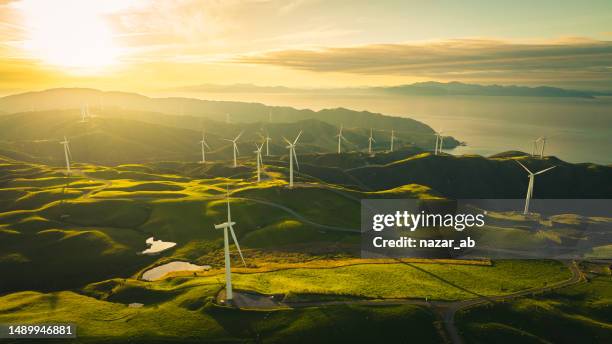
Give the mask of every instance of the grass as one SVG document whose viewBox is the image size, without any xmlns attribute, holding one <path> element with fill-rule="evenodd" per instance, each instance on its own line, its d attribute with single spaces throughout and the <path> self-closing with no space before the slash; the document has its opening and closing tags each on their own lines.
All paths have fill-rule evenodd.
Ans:
<svg viewBox="0 0 612 344">
<path fill-rule="evenodd" d="M 284 179 L 273 179 L 254 185 L 250 173 L 216 165 L 210 168 L 225 169 L 230 178 L 189 178 L 179 174 L 194 167 L 179 163 L 125 165 L 117 168 L 83 165 L 78 167 L 87 175 L 71 177 L 67 187 L 65 178 L 53 170 L 27 164 L 12 167 L 1 165 L 0 171 L 16 175 L 1 192 L 0 217 L 0 274 L 11 277 L 0 282 L 0 322 L 77 322 L 82 342 L 170 340 L 297 342 L 307 337 L 309 342 L 370 341 L 399 341 L 438 342 L 434 316 L 427 310 L 413 306 L 346 306 L 266 311 L 238 311 L 216 307 L 207 302 L 223 287 L 221 244 L 223 234 L 212 226 L 226 220 L 226 206 L 223 196 L 226 185 L 230 183 L 232 215 L 238 222 L 235 228 L 249 265 L 246 269 L 234 264 L 234 287 L 269 294 L 285 294 L 290 300 L 309 300 L 315 297 L 331 300 L 359 298 L 426 298 L 440 300 L 459 300 L 485 295 L 497 295 L 550 284 L 568 278 L 570 273 L 563 265 L 550 261 L 496 261 L 492 265 L 480 261 L 451 264 L 442 261 L 374 262 L 363 264 L 351 257 L 359 248 L 359 234 L 334 231 L 316 224 L 359 229 L 360 203 L 354 199 L 376 197 L 435 197 L 432 189 L 414 184 L 377 192 L 361 192 L 335 186 L 315 185 L 288 190 Z M 211 272 L 173 276 L 162 281 L 144 282 L 131 279 L 147 268 L 174 260 L 186 260 L 215 267 Z M 179 243 L 176 248 L 154 257 L 137 255 L 148 236 Z M 528 237 L 521 229 L 507 229 L 499 235 L 521 239 L 521 245 L 527 246 L 530 240 L 544 241 L 559 240 L 551 234 Z M 125 305 L 134 302 L 145 303 L 143 308 L 129 308 Z"/>
<path fill-rule="evenodd" d="M 562 264 L 551 261 L 498 261 L 490 266 L 479 264 L 440 264 L 435 263 L 396 263 L 340 265 L 327 267 L 314 263 L 312 267 L 305 266 L 292 269 L 290 264 L 285 268 L 278 265 L 267 272 L 256 272 L 234 265 L 233 282 L 235 288 L 255 291 L 265 294 L 320 294 L 369 298 L 410 298 L 448 300 L 468 299 L 480 296 L 488 296 L 506 294 L 534 287 L 542 287 L 568 278 L 572 275 Z M 199 274 L 203 277 L 191 278 L 184 286 L 195 285 L 201 283 L 213 283 L 223 277 L 221 269 Z"/>
<path fill-rule="evenodd" d="M 599 276 L 589 282 L 569 287 L 550 293 L 530 298 L 488 306 L 482 306 L 457 313 L 457 324 L 467 343 L 481 343 L 485 342 L 506 343 L 539 343 L 543 342 L 564 343 L 608 343 L 612 341 L 612 279 L 608 276 Z"/>
<path fill-rule="evenodd" d="M 303 342 L 331 343 L 349 341 L 357 342 L 382 340 L 394 342 L 413 340 L 423 343 L 437 343 L 440 339 L 434 325 L 435 317 L 428 310 L 415 306 L 406 305 L 388 306 L 336 306 L 287 310 L 253 311 L 240 311 L 213 306 L 206 303 L 218 290 L 218 285 L 203 285 L 181 294 L 168 297 L 161 290 L 145 293 L 157 303 L 143 308 L 128 308 L 125 304 L 100 300 L 71 292 L 62 292 L 47 294 L 32 292 L 23 292 L 0 297 L 0 323 L 42 323 L 47 322 L 76 323 L 80 342 L 88 343 L 103 342 L 151 342 L 155 340 L 168 340 L 186 342 L 229 341 L 234 342 L 261 340 L 268 343 Z M 136 289 L 129 293 L 139 294 Z"/>
</svg>

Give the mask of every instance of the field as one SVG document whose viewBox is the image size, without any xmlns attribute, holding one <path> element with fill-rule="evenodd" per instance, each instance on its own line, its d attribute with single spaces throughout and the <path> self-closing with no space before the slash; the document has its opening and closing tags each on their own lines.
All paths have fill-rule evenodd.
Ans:
<svg viewBox="0 0 612 344">
<path fill-rule="evenodd" d="M 72 322 L 78 325 L 80 342 L 153 342 L 158 341 L 301 342 L 373 341 L 438 343 L 445 337 L 439 311 L 434 305 L 444 305 L 550 287 L 573 276 L 565 264 L 551 260 L 502 260 L 360 259 L 360 200 L 366 198 L 445 198 L 439 191 L 415 182 L 374 190 L 327 183 L 329 168 L 311 165 L 311 170 L 321 175 L 299 174 L 294 189 L 287 188 L 287 170 L 282 157 L 270 163 L 261 183 L 255 183 L 253 162 L 245 162 L 236 170 L 219 161 L 206 164 L 167 162 L 106 166 L 76 163 L 70 178 L 59 168 L 4 159 L 0 165 L 0 273 L 11 278 L 0 280 L 0 323 Z M 585 222 L 593 223 L 605 221 L 586 218 L 533 219 L 514 214 L 494 214 L 498 217 L 488 238 L 492 243 L 500 238 L 530 249 L 576 239 L 582 234 L 573 228 Z M 234 309 L 217 305 L 224 292 L 222 233 L 213 226 L 226 220 L 226 191 L 229 196 L 237 236 L 248 263 L 243 267 L 232 244 L 232 272 L 234 289 L 276 299 L 279 307 L 271 309 Z M 204 272 L 173 272 L 161 279 L 149 282 L 138 279 L 145 270 L 173 261 L 185 261 L 212 267 Z M 149 237 L 177 243 L 177 247 L 156 256 L 137 254 L 146 248 L 145 240 Z M 468 321 L 462 329 L 468 338 L 487 338 L 488 332 Z M 422 163 L 437 163 L 427 154 L 414 157 Z M 411 160 L 371 168 L 398 168 Z M 352 172 L 329 167 L 342 176 Z M 319 160 L 332 164 L 331 157 L 317 156 Z M 511 315 L 514 309 L 500 309 Z M 533 232 L 528 225 L 542 228 Z M 364 183 L 352 178 L 355 186 Z"/>
<path fill-rule="evenodd" d="M 494 342 L 499 343 L 539 343 L 543 342 L 564 343 L 604 343 L 612 341 L 612 280 L 609 275 L 596 277 L 589 282 L 558 290 L 558 291 L 505 303 L 478 307 L 460 312 L 457 316 L 457 322 L 459 329 L 467 342 L 472 343 Z"/>
<path fill-rule="evenodd" d="M 210 300 L 219 287 L 218 285 L 202 285 L 172 299 L 145 308 L 130 308 L 123 304 L 98 300 L 71 292 L 44 294 L 32 292 L 21 292 L 0 298 L 0 322 L 7 323 L 26 321 L 32 324 L 46 321 L 78 323 L 79 342 L 120 342 L 147 343 L 159 341 L 182 341 L 191 342 L 214 341 L 239 341 L 292 342 L 312 341 L 330 343 L 348 340 L 384 340 L 398 342 L 410 339 L 425 343 L 435 343 L 439 341 L 434 315 L 425 308 L 409 305 L 375 306 L 355 306 L 345 305 L 285 310 L 241 311 L 211 305 Z"/>
</svg>

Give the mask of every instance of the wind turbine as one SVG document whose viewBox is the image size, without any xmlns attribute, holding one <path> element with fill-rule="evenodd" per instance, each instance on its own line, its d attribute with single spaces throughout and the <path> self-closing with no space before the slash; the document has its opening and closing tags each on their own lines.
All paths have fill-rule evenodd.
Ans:
<svg viewBox="0 0 612 344">
<path fill-rule="evenodd" d="M 261 154 L 262 153 L 263 143 L 260 145 L 255 144 L 256 148 L 256 151 L 253 152 L 256 154 L 257 174 L 257 181 L 260 182 L 261 180 L 261 169 L 263 166 L 263 162 Z"/>
<path fill-rule="evenodd" d="M 89 113 L 89 111 L 88 104 L 85 104 L 81 106 L 81 123 L 87 122 L 88 120 L 91 116 Z"/>
<path fill-rule="evenodd" d="M 519 161 L 515 160 L 521 167 L 527 171 L 529 180 L 527 192 L 526 197 L 524 210 L 523 214 L 527 214 L 529 209 L 529 204 L 531 199 L 533 195 L 533 191 L 535 176 L 539 174 L 541 174 L 550 170 L 556 167 L 557 166 L 553 166 L 540 171 L 535 173 L 531 172 L 528 168 Z"/>
<path fill-rule="evenodd" d="M 269 134 L 266 130 L 266 137 L 264 138 L 266 146 L 266 156 L 269 156 L 269 141 L 271 141 L 271 137 L 270 139 Z"/>
<path fill-rule="evenodd" d="M 283 137 L 283 139 L 287 142 L 288 146 L 286 148 L 290 149 L 289 150 L 289 157 L 290 163 L 289 161 L 290 169 L 290 178 L 289 187 L 292 188 L 293 186 L 293 160 L 295 159 L 296 166 L 299 170 L 299 166 L 295 149 L 297 142 L 302 133 L 302 131 L 299 132 L 299 133 L 293 142 L 293 143 Z"/>
<path fill-rule="evenodd" d="M 71 172 L 70 162 L 71 154 L 69 146 L 69 142 L 66 137 L 65 135 L 64 137 L 64 141 L 61 141 L 60 144 L 62 144 L 64 147 L 64 151 L 66 166 L 67 174 L 70 174 Z"/>
<path fill-rule="evenodd" d="M 224 246 L 225 266 L 226 288 L 226 303 L 232 302 L 233 297 L 231 277 L 231 267 L 230 258 L 229 247 L 228 228 L 230 232 L 237 249 L 240 255 L 242 261 L 245 267 L 247 267 L 234 231 L 233 227 L 236 223 L 232 221 L 231 216 L 231 210 L 229 200 L 229 191 L 228 189 L 226 198 L 227 200 L 227 221 L 223 223 L 213 226 L 217 229 L 224 229 Z"/>
<path fill-rule="evenodd" d="M 394 141 L 395 137 L 394 135 L 394 131 L 392 128 L 391 132 L 390 145 L 390 152 L 393 152 L 394 148 Z"/>
<path fill-rule="evenodd" d="M 544 155 L 544 151 L 547 139 L 547 137 L 543 136 L 535 140 L 541 142 L 540 151 L 540 159 L 542 159 Z"/>
<path fill-rule="evenodd" d="M 343 131 L 343 126 L 342 123 L 339 130 L 339 134 L 335 136 L 338 137 L 338 146 L 337 153 L 340 154 L 341 154 L 341 141 L 343 140 L 348 142 L 345 137 L 344 137 L 342 133 Z"/>
<path fill-rule="evenodd" d="M 237 143 L 238 140 L 243 133 L 242 131 L 241 133 L 232 140 L 233 139 L 223 139 L 230 142 L 232 142 L 233 146 L 233 167 L 237 167 L 237 154 L 239 154 Z"/>
<path fill-rule="evenodd" d="M 202 139 L 200 142 L 201 148 L 202 160 L 199 162 L 203 164 L 206 163 L 206 157 L 205 148 L 211 149 L 210 148 L 205 139 L 205 133 L 203 130 L 202 135 Z"/>
<path fill-rule="evenodd" d="M 535 156 L 537 153 L 539 145 L 540 138 L 537 139 L 533 141 L 533 145 L 532 156 Z"/>
<path fill-rule="evenodd" d="M 371 127 L 370 134 L 370 135 L 368 139 L 368 153 L 371 154 L 372 154 L 372 143 L 377 141 L 373 138 L 373 130 Z"/>
<path fill-rule="evenodd" d="M 438 132 L 434 132 L 434 134 L 436 137 L 436 141 L 434 154 L 437 155 L 442 152 L 443 142 L 442 130 Z"/>
</svg>

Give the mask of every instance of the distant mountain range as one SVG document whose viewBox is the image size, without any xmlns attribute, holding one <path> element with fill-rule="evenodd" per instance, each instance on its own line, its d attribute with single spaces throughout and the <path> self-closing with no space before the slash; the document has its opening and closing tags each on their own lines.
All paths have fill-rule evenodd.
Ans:
<svg viewBox="0 0 612 344">
<path fill-rule="evenodd" d="M 560 97 L 593 98 L 599 96 L 612 96 L 612 92 L 607 92 L 584 90 L 575 90 L 544 86 L 532 87 L 511 85 L 507 86 L 499 85 L 489 85 L 469 84 L 458 82 L 441 83 L 432 81 L 396 86 L 378 87 L 333 88 L 327 89 L 315 88 L 311 89 L 305 88 L 292 88 L 280 86 L 260 86 L 249 84 L 219 85 L 207 84 L 175 88 L 171 91 L 201 93 L 241 93 L 296 94 L 381 94 L 379 93 L 406 95 L 435 96 L 450 96 L 454 95 L 473 96 L 505 96 L 528 97 Z"/>
</svg>

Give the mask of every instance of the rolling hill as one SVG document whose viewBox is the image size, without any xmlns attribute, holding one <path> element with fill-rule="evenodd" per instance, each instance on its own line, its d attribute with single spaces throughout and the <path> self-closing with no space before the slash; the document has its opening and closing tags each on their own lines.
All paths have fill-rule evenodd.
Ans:
<svg viewBox="0 0 612 344">
<path fill-rule="evenodd" d="M 46 111 L 53 110 L 79 109 L 86 103 L 94 114 L 105 113 L 115 117 L 131 116 L 135 112 L 145 112 L 180 116 L 176 118 L 162 116 L 141 116 L 140 119 L 145 119 L 160 124 L 173 124 L 185 128 L 201 128 L 201 123 L 197 120 L 203 118 L 222 122 L 226 121 L 228 113 L 231 123 L 268 123 L 271 117 L 271 123 L 288 123 L 313 119 L 338 127 L 341 123 L 350 128 L 374 128 L 378 130 L 388 131 L 392 129 L 409 137 L 409 141 L 423 147 L 429 147 L 433 141 L 433 130 L 425 124 L 405 117 L 395 117 L 364 111 L 360 112 L 342 108 L 314 111 L 306 109 L 299 110 L 289 107 L 267 106 L 263 104 L 253 103 L 202 100 L 190 98 L 150 98 L 139 94 L 122 92 L 105 92 L 92 89 L 72 88 L 62 88 L 7 96 L 0 99 L 0 112 L 9 113 Z M 459 142 L 449 137 L 447 141 L 447 148 L 455 147 Z"/>
<path fill-rule="evenodd" d="M 226 160 L 232 156 L 231 144 L 225 140 L 244 132 L 239 142 L 240 156 L 251 156 L 256 143 L 261 143 L 263 135 L 268 133 L 272 139 L 270 143 L 270 155 L 286 154 L 284 137 L 293 139 L 299 131 L 303 131 L 298 149 L 300 153 L 336 151 L 337 142 L 335 136 L 338 129 L 329 123 L 314 119 L 307 119 L 294 122 L 264 123 L 236 123 L 228 124 L 210 119 L 191 116 L 178 116 L 147 112 L 123 110 L 100 112 L 87 122 L 81 123 L 79 109 L 20 113 L 0 116 L 0 153 L 21 160 L 46 162 L 60 164 L 63 160 L 63 151 L 57 143 L 65 136 L 70 140 L 74 161 L 104 164 L 116 164 L 171 160 L 196 161 L 201 160 L 200 145 L 202 130 L 206 128 L 208 143 L 210 147 L 209 160 Z M 417 151 L 417 147 L 432 147 L 436 139 L 429 133 L 413 133 L 396 131 L 395 148 L 410 147 Z M 348 141 L 343 144 L 344 150 L 361 151 L 366 150 L 369 130 L 362 128 L 345 127 L 344 134 Z M 389 132 L 374 130 L 374 136 L 378 139 L 373 149 L 380 151 L 388 149 L 390 137 Z M 457 143 L 449 137 L 447 141 Z"/>
</svg>

